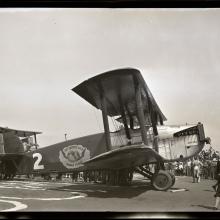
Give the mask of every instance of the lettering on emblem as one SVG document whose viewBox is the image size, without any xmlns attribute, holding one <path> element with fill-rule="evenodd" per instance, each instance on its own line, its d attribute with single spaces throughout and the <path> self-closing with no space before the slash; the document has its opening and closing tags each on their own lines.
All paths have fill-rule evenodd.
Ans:
<svg viewBox="0 0 220 220">
<path fill-rule="evenodd" d="M 83 165 L 82 164 L 82 163 L 90 159 L 90 151 L 86 148 L 81 145 L 71 145 L 64 148 L 59 153 L 59 159 L 64 166 L 69 169 L 77 168 Z"/>
</svg>

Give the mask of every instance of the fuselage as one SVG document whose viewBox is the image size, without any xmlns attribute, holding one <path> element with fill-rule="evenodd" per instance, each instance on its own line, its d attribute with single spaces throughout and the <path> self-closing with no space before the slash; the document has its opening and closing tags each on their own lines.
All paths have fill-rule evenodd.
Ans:
<svg viewBox="0 0 220 220">
<path fill-rule="evenodd" d="M 95 134 L 74 139 L 59 143 L 28 152 L 14 152 L 14 154 L 19 153 L 20 156 L 14 156 L 14 160 L 16 164 L 17 173 L 48 172 L 68 172 L 74 170 L 83 170 L 83 163 L 108 151 L 107 150 L 104 133 Z M 191 157 L 199 153 L 202 149 L 205 143 L 203 127 L 202 124 L 198 125 L 168 126 L 158 126 L 158 152 L 164 161 L 175 161 L 181 159 L 183 160 Z M 131 139 L 129 145 L 123 128 L 119 131 L 111 133 L 112 152 L 118 149 L 122 149 L 126 146 L 138 146 L 143 147 L 140 131 L 139 129 L 134 129 L 131 133 Z M 7 140 L 10 139 L 10 135 L 6 135 L 4 150 L 5 154 L 4 161 L 8 156 L 13 154 L 12 149 L 13 149 L 12 145 L 8 146 L 6 144 L 12 143 Z M 147 147 L 154 149 L 154 139 L 152 130 L 151 128 L 147 130 L 148 143 Z M 13 146 L 18 149 L 15 145 L 15 140 L 20 140 L 13 137 Z M 6 152 L 9 147 L 10 152 Z M 20 143 L 18 143 L 19 147 Z"/>
<path fill-rule="evenodd" d="M 200 135 L 196 124 L 192 125 L 174 125 L 170 126 L 170 125 L 157 126 L 158 134 L 158 153 L 162 156 L 165 161 L 175 161 L 181 159 L 186 159 L 191 157 L 200 152 L 204 146 L 205 142 L 200 139 L 201 133 Z M 112 145 L 113 149 L 119 148 L 121 144 L 125 146 L 128 144 L 128 140 L 126 138 L 125 132 L 122 130 L 111 134 Z M 130 132 L 131 134 L 131 144 L 135 144 L 142 143 L 141 134 L 139 128 Z M 153 130 L 151 127 L 147 132 L 148 147 L 154 149 L 154 141 Z M 177 133 L 182 131 L 186 131 L 181 135 L 174 135 Z M 120 138 L 117 137 L 120 136 Z"/>
<path fill-rule="evenodd" d="M 198 125 L 184 125 L 180 126 L 158 126 L 158 134 L 159 132 L 158 138 L 159 154 L 167 161 L 175 161 L 180 159 L 185 160 L 192 157 L 200 152 L 204 146 L 205 142 L 200 137 L 199 131 L 194 128 Z M 181 134 L 181 130 L 186 132 L 182 132 L 182 135 L 175 135 L 179 132 Z M 189 131 L 191 130 L 192 132 Z"/>
</svg>

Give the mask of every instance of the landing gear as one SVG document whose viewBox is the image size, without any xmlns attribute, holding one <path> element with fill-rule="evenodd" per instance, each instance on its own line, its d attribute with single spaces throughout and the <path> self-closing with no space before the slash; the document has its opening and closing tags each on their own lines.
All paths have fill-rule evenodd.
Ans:
<svg viewBox="0 0 220 220">
<path fill-rule="evenodd" d="M 135 172 L 136 172 L 151 180 L 151 185 L 157 190 L 161 191 L 165 191 L 170 188 L 175 184 L 175 175 L 168 171 L 165 171 L 161 165 L 162 164 L 157 164 L 155 173 L 154 173 L 147 169 L 143 166 L 140 166 L 135 168 Z"/>
<path fill-rule="evenodd" d="M 161 191 L 165 191 L 171 187 L 172 187 L 172 186 L 175 182 L 175 178 L 172 177 L 171 174 L 166 171 L 162 170 L 160 170 L 154 174 L 151 180 L 152 186 L 157 190 Z"/>
<path fill-rule="evenodd" d="M 0 171 L 1 173 L 0 178 L 3 180 L 13 180 L 16 175 L 17 170 L 15 161 L 10 159 L 11 160 L 2 160 L 1 163 Z"/>
<path fill-rule="evenodd" d="M 45 173 L 41 175 L 44 179 L 44 180 L 49 181 L 51 180 L 51 177 L 49 173 Z"/>
<path fill-rule="evenodd" d="M 123 186 L 127 186 L 131 184 L 133 177 L 133 169 L 129 168 L 122 168 L 124 169 L 116 170 L 111 170 L 91 171 L 84 171 L 84 181 L 87 182 L 92 182 L 90 181 L 96 182 L 94 183 L 100 182 L 103 184 L 112 185 Z M 93 175 L 97 176 L 95 177 L 97 178 L 93 178 Z"/>
<path fill-rule="evenodd" d="M 3 180 L 13 180 L 15 176 L 15 174 L 8 174 L 2 173 L 0 179 Z"/>
<path fill-rule="evenodd" d="M 130 185 L 133 177 L 133 171 L 129 169 L 123 169 L 119 170 L 112 170 L 107 172 L 107 179 L 106 183 L 112 185 L 116 185 L 123 186 Z"/>
</svg>

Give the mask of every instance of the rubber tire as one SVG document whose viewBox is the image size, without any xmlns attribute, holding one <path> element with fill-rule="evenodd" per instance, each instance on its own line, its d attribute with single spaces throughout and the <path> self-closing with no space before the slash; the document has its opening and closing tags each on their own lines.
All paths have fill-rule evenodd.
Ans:
<svg viewBox="0 0 220 220">
<path fill-rule="evenodd" d="M 155 173 L 153 177 L 151 182 L 153 187 L 157 190 L 160 191 L 165 191 L 169 189 L 169 187 L 170 189 L 173 183 L 173 180 L 169 172 L 162 170 L 160 170 L 156 173 Z"/>
</svg>

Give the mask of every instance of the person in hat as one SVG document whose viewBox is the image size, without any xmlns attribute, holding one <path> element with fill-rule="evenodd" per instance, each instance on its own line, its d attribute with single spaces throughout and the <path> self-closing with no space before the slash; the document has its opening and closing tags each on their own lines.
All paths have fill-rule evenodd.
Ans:
<svg viewBox="0 0 220 220">
<path fill-rule="evenodd" d="M 217 183 L 213 186 L 212 186 L 216 192 L 214 196 L 215 198 L 215 203 L 214 210 L 218 210 L 218 208 L 220 200 L 220 186 L 219 188 L 220 184 L 220 161 L 218 157 L 218 159 L 216 171 L 215 178 L 217 181 Z"/>
</svg>

